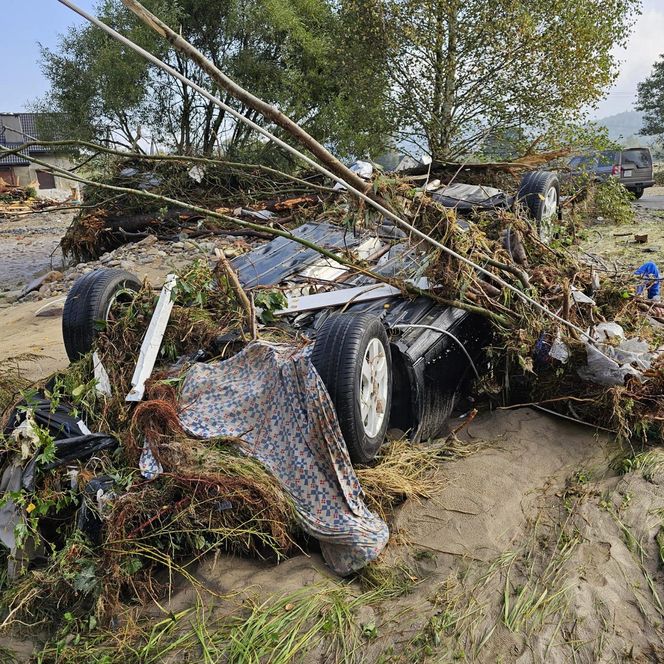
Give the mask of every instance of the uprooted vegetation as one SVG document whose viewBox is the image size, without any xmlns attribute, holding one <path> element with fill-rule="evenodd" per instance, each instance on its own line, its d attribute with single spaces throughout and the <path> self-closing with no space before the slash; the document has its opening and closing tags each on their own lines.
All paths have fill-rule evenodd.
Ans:
<svg viewBox="0 0 664 664">
<path fill-rule="evenodd" d="M 108 185 L 127 190 L 116 194 L 94 186 L 83 186 L 83 196 L 91 208 L 83 210 L 62 240 L 63 252 L 78 261 L 93 260 L 123 244 L 154 234 L 162 239 L 174 240 L 183 234 L 191 240 L 238 229 L 230 224 L 220 224 L 184 207 L 141 196 L 143 190 L 212 211 L 230 214 L 237 208 L 253 208 L 288 214 L 290 205 L 300 211 L 309 206 L 315 206 L 333 190 L 318 183 L 320 178 L 310 175 L 300 178 L 259 165 L 227 162 L 201 158 L 193 161 L 162 157 L 147 163 L 138 157 L 134 159 L 107 159 L 97 180 Z"/>
<path fill-rule="evenodd" d="M 363 577 L 369 588 L 362 595 L 339 584 L 287 596 L 266 604 L 260 599 L 210 623 L 201 606 L 147 628 L 132 609 L 151 599 L 158 603 L 182 577 L 204 593 L 191 569 L 199 559 L 215 550 L 279 560 L 312 545 L 297 524 L 291 498 L 259 462 L 242 454 L 242 441 L 225 439 L 202 441 L 187 436 L 178 424 L 177 391 L 187 360 L 227 357 L 249 340 L 247 314 L 224 273 L 200 262 L 181 276 L 160 357 L 160 369 L 148 386 L 145 400 L 131 412 L 125 402 L 142 337 L 154 308 L 154 294 L 148 286 L 131 302 L 113 310 L 113 319 L 98 337 L 97 352 L 110 377 L 111 396 L 98 395 L 89 355 L 46 384 L 46 396 L 54 403 L 71 403 L 91 430 L 113 433 L 120 445 L 76 466 L 74 489 L 69 466 L 42 472 L 37 490 L 13 496 L 27 515 L 25 536 L 44 544 L 44 560 L 11 583 L 3 579 L 3 627 L 49 624 L 59 631 L 44 652 L 44 661 L 135 661 L 151 661 L 177 649 L 208 653 L 206 662 L 224 655 L 230 661 L 258 661 L 277 644 L 279 656 L 272 661 L 287 661 L 315 650 L 336 661 L 360 661 L 359 645 L 374 638 L 375 624 L 355 625 L 353 615 L 361 608 L 408 589 L 418 577 L 406 567 L 390 568 L 386 575 L 374 564 Z M 489 352 L 493 367 L 480 386 L 493 402 L 537 402 L 561 413 L 612 429 L 635 448 L 661 440 L 664 411 L 661 363 L 644 372 L 648 380 L 607 388 L 579 378 L 576 369 L 587 361 L 584 341 L 473 269 L 436 250 L 425 263 L 433 297 L 463 305 L 495 320 L 495 338 Z M 378 175 L 373 190 L 402 215 L 451 249 L 485 266 L 583 330 L 602 319 L 621 323 L 628 336 L 639 335 L 658 347 L 661 333 L 645 315 L 653 306 L 632 295 L 626 273 L 603 276 L 599 290 L 592 288 L 596 266 L 580 262 L 573 245 L 584 212 L 579 208 L 557 228 L 557 238 L 547 246 L 524 215 L 505 210 L 478 213 L 463 228 L 455 212 L 435 202 L 407 178 Z M 477 618 L 483 592 L 504 588 L 503 626 L 511 632 L 532 632 L 565 613 L 566 581 L 562 571 L 581 541 L 570 519 L 548 531 L 544 547 L 537 527 L 523 548 L 470 575 L 437 588 L 431 603 L 435 610 L 425 628 L 409 642 L 411 661 L 422 661 L 443 644 L 454 657 L 461 640 L 471 653 L 479 653 L 490 640 L 496 626 Z M 353 207 L 342 194 L 307 187 L 307 181 L 269 181 L 260 172 L 246 185 L 247 170 L 206 166 L 202 183 L 191 176 L 189 163 L 171 162 L 123 175 L 137 163 L 112 164 L 112 181 L 135 186 L 149 177 L 171 197 L 230 215 L 240 205 L 256 213 L 269 208 L 281 215 L 266 223 L 290 230 L 309 219 L 323 219 L 355 229 L 371 229 L 379 221 L 365 206 Z M 164 208 L 137 195 L 116 200 L 100 189 L 93 199 L 97 210 L 83 212 L 65 243 L 76 258 L 99 255 L 135 232 L 195 237 L 239 229 L 229 221 Z M 414 447 L 399 439 L 386 446 L 375 466 L 357 469 L 370 507 L 388 520 L 403 499 L 427 499 L 436 492 L 435 471 L 444 460 L 464 454 L 467 449 L 453 441 Z M 92 476 L 112 476 L 119 495 L 109 505 L 94 505 L 103 523 L 97 542 L 79 532 L 74 514 L 81 504 L 77 492 Z M 145 437 L 165 472 L 150 483 L 141 478 L 137 466 Z M 304 342 L 292 329 L 270 321 L 259 333 L 265 340 Z M 143 213 L 139 231 L 108 232 L 109 220 Z M 19 377 L 10 372 L 0 387 L 3 406 L 11 406 Z M 548 359 L 548 350 L 557 338 L 564 339 L 571 358 L 565 363 Z M 118 651 L 117 634 L 105 630 L 124 609 L 123 646 Z M 90 630 L 82 645 L 70 646 L 67 635 Z M 573 291 L 594 296 L 597 305 L 575 303 Z M 37 451 L 49 448 L 45 434 Z M 28 409 L 31 395 L 23 391 Z M 354 260 L 351 249 L 343 257 Z"/>
</svg>

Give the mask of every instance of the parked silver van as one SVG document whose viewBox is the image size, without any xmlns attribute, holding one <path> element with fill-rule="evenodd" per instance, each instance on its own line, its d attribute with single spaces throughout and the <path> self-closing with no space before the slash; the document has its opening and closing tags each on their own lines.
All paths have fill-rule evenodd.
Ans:
<svg viewBox="0 0 664 664">
<path fill-rule="evenodd" d="M 601 180 L 611 177 L 618 177 L 621 183 L 638 199 L 643 195 L 644 189 L 654 185 L 653 162 L 651 153 L 648 148 L 635 147 L 621 150 L 607 150 L 587 155 L 580 155 L 572 157 L 568 163 L 572 176 L 584 174 L 591 175 L 597 180 Z"/>
</svg>

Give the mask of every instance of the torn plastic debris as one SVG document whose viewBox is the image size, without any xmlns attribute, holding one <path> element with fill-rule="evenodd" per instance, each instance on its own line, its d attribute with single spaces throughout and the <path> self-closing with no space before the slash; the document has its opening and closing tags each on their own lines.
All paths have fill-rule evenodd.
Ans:
<svg viewBox="0 0 664 664">
<path fill-rule="evenodd" d="M 277 216 L 275 213 L 267 209 L 261 210 L 254 210 L 247 208 L 238 208 L 234 210 L 234 216 L 239 217 L 247 217 L 255 219 L 261 221 L 268 221 L 272 219 Z"/>
<path fill-rule="evenodd" d="M 537 365 L 551 364 L 552 360 L 565 364 L 569 360 L 570 354 L 569 347 L 562 340 L 559 329 L 553 339 L 551 334 L 543 332 L 536 343 L 534 353 L 534 358 Z"/>
<path fill-rule="evenodd" d="M 569 360 L 570 354 L 569 348 L 562 340 L 559 333 L 558 335 L 554 340 L 551 346 L 549 353 L 549 357 L 558 361 L 564 364 Z"/>
<path fill-rule="evenodd" d="M 205 176 L 205 171 L 204 167 L 200 166 L 199 164 L 195 164 L 188 170 L 188 175 L 191 179 L 200 184 Z"/>
<path fill-rule="evenodd" d="M 95 391 L 101 395 L 110 397 L 112 394 L 110 380 L 107 372 L 101 361 L 97 351 L 94 351 L 92 356 L 93 362 L 93 372 L 96 382 Z"/>
<path fill-rule="evenodd" d="M 366 180 L 370 180 L 372 176 L 373 172 L 373 165 L 369 162 L 359 160 L 350 165 L 350 170 L 355 173 L 361 178 Z M 333 187 L 334 190 L 344 190 L 347 188 L 342 184 L 338 182 Z"/>
<path fill-rule="evenodd" d="M 580 290 L 572 286 L 571 291 L 571 295 L 574 302 L 578 304 L 586 304 L 595 305 L 596 303 L 592 298 L 588 296 Z"/>
<path fill-rule="evenodd" d="M 15 436 L 19 439 L 27 437 L 30 442 L 38 427 L 45 427 L 54 440 L 55 458 L 50 463 L 39 463 L 39 446 L 29 442 L 26 450 L 6 460 L 0 481 L 0 497 L 4 497 L 7 492 L 25 491 L 32 492 L 35 488 L 37 470 L 49 470 L 69 463 L 75 460 L 84 460 L 103 450 L 113 450 L 117 445 L 117 440 L 110 435 L 90 433 L 84 423 L 70 414 L 73 409 L 72 405 L 62 401 L 56 406 L 48 399 L 41 397 L 18 405 L 11 414 L 3 433 L 7 436 Z M 10 551 L 8 570 L 9 577 L 13 579 L 38 552 L 36 544 L 29 538 L 21 548 L 17 547 L 15 529 L 25 517 L 22 510 L 11 500 L 5 500 L 0 508 L 0 540 Z M 26 464 L 25 459 L 31 456 Z"/>
<path fill-rule="evenodd" d="M 104 515 L 109 511 L 109 507 L 117 495 L 114 490 L 115 482 L 110 476 L 100 476 L 92 479 L 87 483 L 83 492 L 81 506 L 78 512 L 76 524 L 79 530 L 86 534 L 93 544 L 101 544 L 101 533 Z"/>
<path fill-rule="evenodd" d="M 624 340 L 625 337 L 623 328 L 618 324 L 614 322 L 604 322 L 595 326 L 593 333 L 593 338 L 599 342 L 605 342 L 617 339 Z"/>
<path fill-rule="evenodd" d="M 643 377 L 642 372 L 649 369 L 657 354 L 649 351 L 648 342 L 636 339 L 625 339 L 623 327 L 614 322 L 598 324 L 593 331 L 593 338 L 598 342 L 598 348 L 586 342 L 587 366 L 578 368 L 577 373 L 581 378 L 604 386 L 624 385 L 625 379 L 629 376 L 633 376 L 639 380 Z M 609 340 L 617 340 L 622 340 L 616 346 L 601 342 Z"/>
</svg>

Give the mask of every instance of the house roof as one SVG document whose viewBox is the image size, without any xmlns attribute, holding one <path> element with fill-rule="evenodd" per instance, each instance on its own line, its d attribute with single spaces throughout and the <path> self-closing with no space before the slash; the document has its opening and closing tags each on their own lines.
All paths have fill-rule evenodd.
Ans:
<svg viewBox="0 0 664 664">
<path fill-rule="evenodd" d="M 27 142 L 33 140 L 47 139 L 41 135 L 39 119 L 55 118 L 57 114 L 39 113 L 0 113 L 0 144 L 15 147 L 20 144 L 16 141 Z M 42 146 L 31 146 L 24 154 L 28 154 L 43 153 L 51 151 L 48 147 Z M 0 163 L 11 163 L 12 157 L 7 157 Z M 27 162 L 20 160 L 21 165 Z"/>
<path fill-rule="evenodd" d="M 11 166 L 28 166 L 30 162 L 20 155 L 27 155 L 29 150 L 25 149 L 20 152 L 20 153 L 7 156 L 0 158 L 0 166 L 10 165 Z M 7 142 L 1 139 L 0 140 L 0 145 L 7 148 L 15 148 L 22 144 L 22 143 Z"/>
</svg>

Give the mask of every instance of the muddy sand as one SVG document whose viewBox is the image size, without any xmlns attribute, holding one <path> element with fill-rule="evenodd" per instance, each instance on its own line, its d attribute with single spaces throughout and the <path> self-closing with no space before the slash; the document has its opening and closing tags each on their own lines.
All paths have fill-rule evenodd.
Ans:
<svg viewBox="0 0 664 664">
<path fill-rule="evenodd" d="M 600 662 L 664 662 L 664 549 L 656 541 L 664 520 L 664 455 L 657 452 L 622 475 L 617 460 L 624 456 L 610 435 L 526 408 L 482 413 L 459 434 L 461 441 L 448 461 L 441 462 L 435 477 L 438 490 L 429 500 L 404 502 L 391 521 L 392 540 L 382 560 L 387 574 L 395 577 L 392 596 L 371 597 L 360 581 L 342 581 L 329 572 L 317 553 L 304 553 L 282 563 L 214 555 L 189 570 L 198 582 L 197 586 L 175 579 L 171 595 L 146 611 L 156 621 L 188 609 L 205 607 L 207 619 L 246 607 L 249 599 L 260 601 L 307 589 L 315 593 L 338 588 L 358 598 L 351 612 L 353 647 L 341 651 L 320 643 L 299 660 L 306 662 L 446 662 L 450 661 L 535 663 Z M 57 316 L 37 317 L 36 312 L 57 298 L 0 307 L 0 359 L 5 360 L 29 353 L 40 356 L 23 364 L 35 379 L 67 365 Z M 34 642 L 1 636 L 0 654 L 12 652 L 16 661 L 33 661 Z M 152 661 L 175 662 L 192 661 L 176 651 Z M 6 245 L 0 234 L 3 258 Z"/>
<path fill-rule="evenodd" d="M 471 661 L 476 662 L 660 662 L 664 656 L 661 598 L 664 588 L 655 536 L 659 531 L 664 503 L 664 472 L 660 469 L 644 478 L 642 471 L 619 476 L 608 464 L 618 451 L 608 436 L 597 436 L 584 427 L 556 420 L 528 408 L 483 414 L 462 435 L 467 456 L 441 464 L 437 477 L 441 491 L 431 500 L 406 502 L 397 512 L 392 526 L 392 541 L 385 556 L 387 563 L 408 570 L 404 593 L 399 597 L 359 608 L 356 617 L 360 629 L 372 625 L 372 638 L 362 640 L 352 661 L 365 662 Z M 225 612 L 248 596 L 277 596 L 306 587 L 338 586 L 317 555 L 296 557 L 279 565 L 221 556 L 198 567 L 196 575 L 203 586 L 223 596 L 240 592 L 240 599 L 210 601 L 211 611 Z M 189 586 L 174 595 L 167 609 L 175 613 L 195 604 L 198 594 Z M 322 651 L 310 653 L 303 661 L 329 661 Z"/>
</svg>

